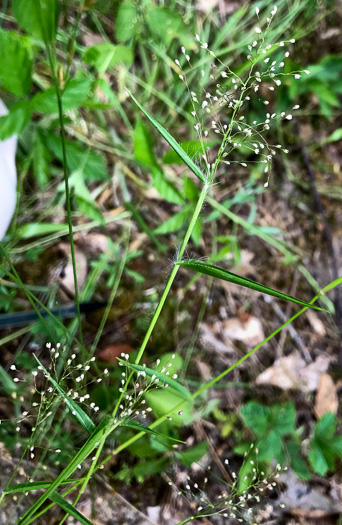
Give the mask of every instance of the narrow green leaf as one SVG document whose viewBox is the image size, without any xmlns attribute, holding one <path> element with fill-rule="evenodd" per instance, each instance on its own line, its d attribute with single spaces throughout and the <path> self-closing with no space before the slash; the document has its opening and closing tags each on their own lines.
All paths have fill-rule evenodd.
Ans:
<svg viewBox="0 0 342 525">
<path fill-rule="evenodd" d="M 53 481 L 33 481 L 31 482 L 27 482 L 18 484 L 14 484 L 7 487 L 4 491 L 5 494 L 23 493 L 24 492 L 49 488 Z M 68 479 L 62 482 L 60 485 L 64 485 L 76 483 L 78 484 L 82 482 L 82 479 L 78 478 L 76 479 Z"/>
<path fill-rule="evenodd" d="M 168 425 L 179 427 L 193 423 L 192 399 L 184 403 L 184 397 L 179 394 L 175 389 L 169 387 L 167 388 L 161 388 L 148 390 L 144 396 L 148 404 L 156 418 L 164 416 L 172 418 L 172 422 Z M 180 413 L 175 412 L 175 408 L 181 404 L 183 405 Z"/>
<path fill-rule="evenodd" d="M 131 93 L 127 89 L 127 92 L 132 99 L 139 108 L 145 115 L 157 130 L 169 144 L 177 154 L 181 157 L 184 162 L 197 177 L 205 184 L 206 180 L 204 175 L 200 169 L 191 159 L 177 142 L 161 124 L 157 121 L 145 110 Z"/>
<path fill-rule="evenodd" d="M 203 153 L 207 147 L 211 147 L 217 144 L 213 141 L 204 142 L 203 147 L 201 141 L 185 141 L 180 143 L 180 146 L 186 153 L 190 158 L 199 158 Z M 162 158 L 162 162 L 165 164 L 181 164 L 182 160 L 177 153 L 173 150 L 169 150 Z"/>
<path fill-rule="evenodd" d="M 133 135 L 134 147 L 134 153 L 136 160 L 147 166 L 156 166 L 157 164 L 153 151 L 153 140 L 151 134 L 149 130 L 141 120 L 142 119 L 138 118 L 136 124 Z"/>
<path fill-rule="evenodd" d="M 147 12 L 147 22 L 150 30 L 153 35 L 162 41 L 165 45 L 169 45 L 173 38 L 180 37 L 187 34 L 187 28 L 180 14 L 175 10 L 159 6 L 153 7 L 151 7 Z"/>
<path fill-rule="evenodd" d="M 94 423 L 90 418 L 79 405 L 74 402 L 72 398 L 70 398 L 60 385 L 53 379 L 49 373 L 45 368 L 40 362 L 38 358 L 34 355 L 35 358 L 41 367 L 45 375 L 52 384 L 57 391 L 65 400 L 66 405 L 68 406 L 71 412 L 76 418 L 82 426 L 89 434 L 93 433 L 96 427 Z"/>
<path fill-rule="evenodd" d="M 178 190 L 172 182 L 168 180 L 164 172 L 157 168 L 152 169 L 153 181 L 153 186 L 166 201 L 175 204 L 184 204 L 184 200 L 182 196 Z"/>
<path fill-rule="evenodd" d="M 12 393 L 17 391 L 18 389 L 18 385 L 14 382 L 12 378 L 2 366 L 0 364 L 0 382 L 3 386 L 4 390 L 9 394 L 13 394 Z"/>
<path fill-rule="evenodd" d="M 126 427 L 138 430 L 139 431 L 143 431 L 146 433 L 151 434 L 157 437 L 162 437 L 167 439 L 170 440 L 181 443 L 185 443 L 185 442 L 169 436 L 158 432 L 143 424 L 136 420 L 127 418 L 124 422 L 120 423 L 120 427 Z"/>
<path fill-rule="evenodd" d="M 93 525 L 93 523 L 91 522 L 76 509 L 61 495 L 56 492 L 52 492 L 49 497 L 54 502 L 65 511 L 83 525 Z"/>
<path fill-rule="evenodd" d="M 29 519 L 38 511 L 43 504 L 52 494 L 76 469 L 79 464 L 82 464 L 85 459 L 92 453 L 99 443 L 109 435 L 110 427 L 110 422 L 104 426 L 100 424 L 79 451 L 75 455 L 70 462 L 65 468 L 51 484 L 38 500 L 34 502 L 28 510 L 22 515 L 20 523 L 23 525 L 27 525 L 29 523 Z"/>
<path fill-rule="evenodd" d="M 191 400 L 191 395 L 187 388 L 186 388 L 170 377 L 166 375 L 154 370 L 144 366 L 133 363 L 117 358 L 119 362 L 131 369 L 137 372 L 144 372 L 148 376 L 152 378 L 153 376 L 157 379 L 168 385 L 178 392 L 183 398 L 187 400 Z"/>
<path fill-rule="evenodd" d="M 138 25 L 138 14 L 134 5 L 131 2 L 125 1 L 120 5 L 117 13 L 115 27 L 115 31 L 116 37 L 118 41 L 124 43 L 134 37 L 137 31 Z"/>
<path fill-rule="evenodd" d="M 28 223 L 17 228 L 16 233 L 17 237 L 24 239 L 28 239 L 37 236 L 46 235 L 55 233 L 59 232 L 68 231 L 68 224 L 41 223 Z"/>
<path fill-rule="evenodd" d="M 185 206 L 184 209 L 172 216 L 158 227 L 154 231 L 155 234 L 166 234 L 177 231 L 183 226 L 189 215 L 191 211 L 191 206 Z"/>
<path fill-rule="evenodd" d="M 204 441 L 180 453 L 176 453 L 177 456 L 184 465 L 188 468 L 191 468 L 192 464 L 197 462 L 207 453 L 209 444 L 205 441 Z"/>
<path fill-rule="evenodd" d="M 200 261 L 192 259 L 188 259 L 177 264 L 186 268 L 214 277 L 258 291 L 276 297 L 320 311 L 327 311 L 315 306 L 273 289 L 249 279 L 237 275 L 219 267 Z"/>
</svg>

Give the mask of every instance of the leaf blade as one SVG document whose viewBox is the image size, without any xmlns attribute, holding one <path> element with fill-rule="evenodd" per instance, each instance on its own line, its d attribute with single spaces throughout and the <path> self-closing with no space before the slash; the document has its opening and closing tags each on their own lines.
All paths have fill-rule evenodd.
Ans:
<svg viewBox="0 0 342 525">
<path fill-rule="evenodd" d="M 188 400 L 192 400 L 190 392 L 182 385 L 173 379 L 165 375 L 160 372 L 156 371 L 144 366 L 133 363 L 117 358 L 119 362 L 131 369 L 137 372 L 143 372 L 151 378 L 155 375 L 155 378 L 160 380 L 167 384 L 179 393 L 184 399 Z"/>
<path fill-rule="evenodd" d="M 56 492 L 52 492 L 49 497 L 49 498 L 65 511 L 83 525 L 93 525 L 93 523 L 91 522 L 74 507 L 66 500 L 63 496 Z"/>
<path fill-rule="evenodd" d="M 164 127 L 156 120 L 144 109 L 133 95 L 127 89 L 127 92 L 132 99 L 139 108 L 145 115 L 152 124 L 163 137 L 180 157 L 183 161 L 189 168 L 199 179 L 203 184 L 207 183 L 204 175 L 200 169 L 191 159 L 183 149 Z"/>
<path fill-rule="evenodd" d="M 285 300 L 320 311 L 326 311 L 326 310 L 295 298 L 287 294 L 275 290 L 250 279 L 243 277 L 211 264 L 193 259 L 188 259 L 179 263 L 179 265 L 192 270 L 236 284 Z"/>
</svg>

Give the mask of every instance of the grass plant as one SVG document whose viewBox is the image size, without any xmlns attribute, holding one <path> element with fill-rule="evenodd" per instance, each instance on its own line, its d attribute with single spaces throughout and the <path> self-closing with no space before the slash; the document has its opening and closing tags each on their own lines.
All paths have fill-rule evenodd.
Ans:
<svg viewBox="0 0 342 525">
<path fill-rule="evenodd" d="M 70 179 L 77 173 L 83 178 L 87 157 L 80 172 L 71 169 L 67 137 L 70 124 L 65 115 L 65 106 L 72 112 L 72 73 L 77 33 L 91 2 L 81 2 L 75 12 L 75 22 L 70 38 L 61 31 L 59 38 L 68 44 L 64 51 L 65 67 L 61 66 L 56 38 L 59 2 L 53 1 L 49 6 L 42 0 L 29 2 L 34 17 L 28 14 L 26 2 L 15 0 L 13 10 L 19 25 L 38 39 L 39 45 L 44 46 L 54 92 L 44 91 L 39 103 L 49 104 L 49 96 L 57 105 L 58 120 L 64 180 L 64 196 L 67 214 L 67 225 L 58 225 L 44 241 L 46 245 L 68 232 L 78 315 L 67 330 L 20 277 L 5 245 L 0 243 L 3 260 L 0 271 L 19 288 L 37 312 L 42 308 L 51 314 L 51 320 L 61 331 L 63 341 L 46 344 L 50 364 L 35 356 L 36 363 L 29 372 L 21 373 L 19 365 L 13 364 L 8 372 L 0 370 L 8 392 L 27 408 L 33 399 L 31 408 L 15 414 L 15 438 L 28 423 L 31 433 L 22 440 L 22 455 L 0 497 L 0 504 L 8 495 L 19 494 L 31 497 L 32 491 L 42 491 L 16 521 L 16 525 L 44 522 L 46 514 L 54 504 L 64 511 L 63 524 L 70 515 L 77 523 L 92 524 L 77 508 L 80 499 L 99 470 L 104 469 L 112 459 L 147 435 L 158 440 L 169 451 L 173 445 L 184 444 L 182 440 L 164 433 L 165 423 L 181 424 L 182 420 L 193 417 L 198 399 L 309 308 L 319 311 L 326 311 L 314 303 L 342 282 L 342 277 L 325 287 L 310 301 L 301 300 L 231 272 L 215 264 L 217 253 L 207 256 L 209 260 L 203 261 L 187 255 L 191 239 L 198 245 L 202 235 L 203 206 L 208 203 L 215 213 L 222 214 L 268 243 L 290 260 L 297 261 L 297 255 L 292 247 L 240 217 L 212 196 L 214 186 L 233 168 L 259 167 L 264 191 L 272 182 L 272 162 L 278 152 L 289 153 L 284 144 L 269 144 L 269 131 L 272 125 L 292 120 L 300 105 L 294 104 L 289 111 L 272 111 L 276 91 L 287 77 L 298 82 L 310 72 L 286 68 L 286 61 L 293 49 L 295 38 L 280 39 L 284 26 L 274 24 L 277 14 L 284 11 L 285 1 L 269 9 L 268 2 L 259 2 L 254 12 L 246 15 L 253 23 L 249 33 L 227 48 L 220 48 L 233 21 L 240 23 L 243 15 L 240 9 L 215 38 L 211 38 L 209 26 L 195 36 L 195 44 L 184 41 L 179 57 L 173 62 L 163 49 L 147 41 L 147 49 L 164 62 L 165 74 L 176 86 L 178 96 L 173 98 L 171 92 L 161 93 L 153 88 L 158 71 L 141 52 L 146 79 L 124 78 L 127 85 L 138 83 L 147 89 L 142 98 L 120 84 L 120 89 L 167 143 L 191 173 L 188 192 L 192 197 L 191 205 L 181 212 L 176 230 L 183 234 L 164 287 L 139 348 L 133 358 L 123 351 L 119 360 L 116 375 L 96 362 L 94 355 L 118 290 L 128 256 L 130 228 L 125 227 L 109 284 L 111 288 L 108 305 L 90 350 L 83 339 L 80 302 L 91 296 L 106 260 L 94 266 L 83 292 L 78 291 L 74 237 L 77 230 L 103 224 L 99 210 L 91 204 L 88 193 L 78 194 L 78 203 L 95 222 L 73 227 Z M 187 270 L 235 284 L 303 306 L 299 311 L 233 364 L 194 391 L 188 389 L 186 373 L 189 357 L 182 374 L 176 367 L 177 353 L 152 367 L 144 363 L 145 353 L 177 276 Z M 205 500 L 203 490 L 195 513 L 177 525 L 182 525 L 195 519 L 219 514 L 227 518 L 239 515 L 239 521 L 251 522 L 251 511 L 243 508 L 248 500 L 259 499 L 249 491 L 272 483 L 263 472 L 259 481 L 253 459 L 248 456 L 252 476 L 248 488 L 240 489 L 237 479 L 221 494 L 219 503 Z M 195 134 L 195 152 L 181 143 L 168 131 L 169 117 L 164 118 L 163 124 L 147 109 L 145 103 L 151 93 L 156 94 L 167 106 L 192 123 Z M 185 201 L 170 180 L 158 179 L 159 169 L 145 124 L 135 128 L 135 137 L 143 142 L 144 152 L 136 154 L 138 167 L 150 166 L 156 181 L 174 205 Z M 121 219 L 132 215 L 160 252 L 166 251 L 159 237 L 165 230 L 150 230 L 131 201 L 129 193 L 123 181 L 121 187 L 129 214 L 121 213 Z M 88 393 L 95 383 L 104 383 L 109 390 L 111 380 L 119 384 L 118 393 L 105 414 Z M 84 61 L 103 75 L 116 55 L 110 46 L 84 53 Z M 118 16 L 123 18 L 136 12 L 136 23 L 151 25 L 151 18 L 166 14 L 161 7 L 151 12 L 149 22 L 143 11 L 127 3 Z M 40 458 L 29 481 L 20 483 L 13 482 L 25 458 L 35 461 L 37 452 Z M 72 420 L 79 430 L 76 453 L 63 439 L 63 425 Z M 108 93 L 128 128 L 132 127 L 117 95 L 113 93 L 103 77 L 98 84 Z M 244 46 L 246 56 L 236 71 L 225 56 Z M 297 2 L 286 19 L 286 24 L 302 11 L 302 3 Z M 124 429 L 136 432 L 118 445 L 113 443 Z M 117 38 L 122 45 L 132 37 L 119 28 Z M 87 89 L 87 78 L 79 77 L 75 90 Z M 109 147 L 130 159 L 119 142 Z M 260 110 L 260 119 L 254 120 L 252 98 Z M 193 66 L 189 48 L 200 52 Z M 127 49 L 115 50 L 123 53 L 123 61 L 131 62 Z M 22 227 L 22 238 L 31 238 L 29 228 Z M 99 20 L 93 15 L 94 25 L 105 34 Z M 176 16 L 173 22 L 181 33 L 183 27 Z M 18 256 L 21 246 L 11 249 L 11 255 Z M 331 310 L 331 303 L 322 301 L 323 306 Z M 167 391 L 168 400 L 158 394 Z M 30 108 L 22 111 L 32 113 L 33 98 Z M 206 69 L 208 55 L 212 65 Z M 203 318 L 205 306 L 198 317 Z M 195 81 L 198 89 L 192 90 Z M 29 247 L 36 248 L 35 241 Z"/>
</svg>

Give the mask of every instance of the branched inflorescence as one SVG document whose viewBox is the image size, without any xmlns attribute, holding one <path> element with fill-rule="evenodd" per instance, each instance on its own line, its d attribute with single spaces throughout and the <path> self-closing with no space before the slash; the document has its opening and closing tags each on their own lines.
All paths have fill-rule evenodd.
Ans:
<svg viewBox="0 0 342 525">
<path fill-rule="evenodd" d="M 195 121 L 194 128 L 202 145 L 202 160 L 205 164 L 208 181 L 212 181 L 221 162 L 229 165 L 234 162 L 247 168 L 247 163 L 265 163 L 264 172 L 267 176 L 266 187 L 269 181 L 269 175 L 272 159 L 278 149 L 288 154 L 288 150 L 279 144 L 274 145 L 270 144 L 265 136 L 272 123 L 277 120 L 292 120 L 292 112 L 284 112 L 278 113 L 269 111 L 259 120 L 252 120 L 249 115 L 248 106 L 252 96 L 256 97 L 265 107 L 272 106 L 272 95 L 281 84 L 284 77 L 289 76 L 297 80 L 301 78 L 302 73 L 309 74 L 308 70 L 300 71 L 284 72 L 285 61 L 290 55 L 290 51 L 285 51 L 281 57 L 273 61 L 271 55 L 276 51 L 295 43 L 295 39 L 286 40 L 271 44 L 266 42 L 269 29 L 277 10 L 274 6 L 264 31 L 258 25 L 254 29 L 257 38 L 248 46 L 247 59 L 250 63 L 248 74 L 242 78 L 221 61 L 214 51 L 210 50 L 207 42 L 203 42 L 198 34 L 194 36 L 202 49 L 206 50 L 214 60 L 211 64 L 209 85 L 200 93 L 191 90 L 188 84 L 187 77 L 188 68 L 192 68 L 190 57 L 183 46 L 181 50 L 184 58 L 174 60 L 179 69 L 179 78 L 186 86 L 189 93 L 192 107 L 191 113 Z M 211 147 L 206 141 L 210 132 L 221 138 L 221 144 L 215 158 L 211 158 Z M 244 151 L 248 150 L 254 158 L 245 162 L 237 161 L 230 158 L 233 151 L 243 147 Z M 208 114 L 212 122 L 206 130 Z M 299 105 L 294 105 L 292 111 L 299 109 Z M 205 77 L 205 72 L 202 68 L 200 76 Z M 259 19 L 259 9 L 256 7 L 256 14 Z"/>
<path fill-rule="evenodd" d="M 273 471 L 267 478 L 258 464 L 258 451 L 252 443 L 249 453 L 245 455 L 245 460 L 241 468 L 240 476 L 233 471 L 227 470 L 233 481 L 232 485 L 222 481 L 224 485 L 222 490 L 213 497 L 208 495 L 208 491 L 210 484 L 211 468 L 209 466 L 202 482 L 198 481 L 194 482 L 188 474 L 182 484 L 184 488 L 179 488 L 176 483 L 169 481 L 169 485 L 177 491 L 178 495 L 182 495 L 196 505 L 196 512 L 188 521 L 200 518 L 218 515 L 224 518 L 230 519 L 234 518 L 241 523 L 255 523 L 253 518 L 258 511 L 260 504 L 265 501 L 270 493 L 277 488 L 277 480 L 282 470 L 287 470 L 287 467 L 282 468 L 278 463 Z M 225 458 L 224 463 L 226 469 L 229 469 L 229 461 Z M 284 503 L 280 503 L 281 508 L 285 507 Z M 241 477 L 242 470 L 245 474 Z"/>
</svg>

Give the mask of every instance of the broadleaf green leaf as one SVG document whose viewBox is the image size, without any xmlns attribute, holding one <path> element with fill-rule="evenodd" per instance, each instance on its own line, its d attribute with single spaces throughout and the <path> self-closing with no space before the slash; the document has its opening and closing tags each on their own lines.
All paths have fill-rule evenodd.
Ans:
<svg viewBox="0 0 342 525">
<path fill-rule="evenodd" d="M 140 462 L 133 467 L 132 471 L 138 482 L 142 482 L 147 476 L 158 473 L 165 472 L 165 470 L 167 459 L 166 457 L 162 457 L 162 458 L 150 460 L 145 460 Z"/>
<path fill-rule="evenodd" d="M 115 45 L 107 42 L 90 47 L 86 50 L 83 56 L 83 60 L 87 63 L 94 66 L 101 75 L 106 72 L 108 68 L 113 67 L 120 63 L 124 63 L 130 67 L 133 62 L 134 56 L 133 51 L 130 47 L 122 45 Z"/>
<path fill-rule="evenodd" d="M 152 124 L 163 137 L 182 159 L 183 161 L 198 178 L 204 183 L 206 182 L 205 177 L 201 170 L 192 160 L 181 147 L 168 131 L 143 108 L 134 96 L 127 90 L 127 92 L 132 99 L 139 108 L 142 111 Z"/>
<path fill-rule="evenodd" d="M 19 25 L 23 29 L 28 33 L 40 38 L 45 42 L 50 42 L 54 40 L 58 23 L 59 4 L 58 0 L 13 0 L 13 11 Z"/>
<path fill-rule="evenodd" d="M 154 234 L 166 234 L 171 233 L 177 231 L 184 226 L 184 223 L 187 219 L 191 211 L 191 206 L 185 206 L 182 210 L 171 217 L 154 230 Z"/>
<path fill-rule="evenodd" d="M 295 298 L 291 296 L 268 287 L 250 279 L 243 277 L 211 264 L 201 261 L 193 259 L 188 259 L 177 264 L 186 268 L 217 278 L 251 289 L 298 304 L 320 311 L 326 311 L 326 310 Z"/>
<path fill-rule="evenodd" d="M 148 404 L 152 409 L 156 417 L 167 416 L 172 418 L 172 425 L 181 426 L 185 424 L 189 424 L 193 421 L 192 408 L 192 401 L 190 400 L 185 404 L 183 406 L 179 414 L 174 411 L 175 407 L 184 402 L 184 396 L 182 396 L 173 388 L 168 387 L 163 389 L 150 390 L 146 392 L 145 397 Z"/>
<path fill-rule="evenodd" d="M 187 468 L 191 467 L 193 463 L 197 462 L 207 453 L 208 449 L 208 442 L 204 441 L 194 446 L 189 448 L 183 452 L 179 453 L 175 453 L 180 460 Z"/>
<path fill-rule="evenodd" d="M 322 476 L 324 476 L 328 470 L 329 468 L 328 463 L 324 454 L 319 446 L 316 442 L 312 442 L 310 446 L 310 450 L 308 456 L 313 469 L 317 473 Z"/>
<path fill-rule="evenodd" d="M 27 46 L 24 45 L 24 39 L 17 34 L 11 31 L 6 31 L 0 28 L 0 85 L 13 94 L 19 96 L 26 94 L 30 91 L 31 83 L 32 65 Z"/>
<path fill-rule="evenodd" d="M 74 79 L 70 80 L 62 93 L 62 97 L 63 111 L 78 108 L 85 101 L 89 94 L 91 88 L 92 80 L 91 78 L 83 78 L 79 79 Z M 56 92 L 56 88 L 53 86 L 44 91 L 36 94 L 31 101 L 32 109 L 37 112 L 51 114 L 58 113 L 58 104 Z"/>
<path fill-rule="evenodd" d="M 81 170 L 86 181 L 107 180 L 109 179 L 105 159 L 103 155 L 91 150 L 87 149 L 80 144 L 67 140 L 66 143 L 67 163 L 71 172 Z M 61 162 L 63 162 L 63 156 L 61 138 L 50 133 L 46 138 L 46 144 L 47 146 L 57 158 Z"/>
<path fill-rule="evenodd" d="M 30 104 L 25 101 L 21 101 L 16 104 L 10 108 L 8 114 L 0 117 L 0 140 L 5 140 L 15 134 L 20 134 L 29 122 L 31 117 L 31 111 Z"/>
<path fill-rule="evenodd" d="M 147 21 L 151 33 L 160 39 L 167 45 L 169 45 L 173 38 L 180 37 L 187 34 L 187 28 L 180 14 L 174 10 L 159 6 L 150 8 L 147 14 Z"/>
<path fill-rule="evenodd" d="M 256 401 L 252 401 L 244 405 L 241 409 L 241 415 L 246 425 L 255 432 L 256 435 L 259 436 L 263 435 L 266 431 L 268 427 L 268 420 L 270 413 L 270 408 L 262 405 Z"/>
<path fill-rule="evenodd" d="M 127 1 L 123 1 L 120 5 L 117 14 L 116 18 L 115 31 L 116 37 L 119 42 L 124 43 L 134 37 L 137 31 L 138 27 L 138 15 L 137 11 L 135 7 L 132 3 Z"/>
</svg>

